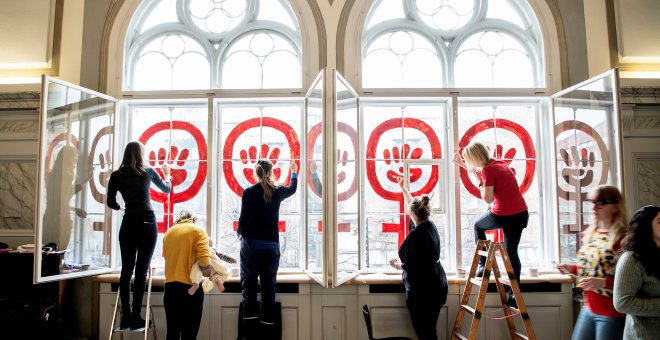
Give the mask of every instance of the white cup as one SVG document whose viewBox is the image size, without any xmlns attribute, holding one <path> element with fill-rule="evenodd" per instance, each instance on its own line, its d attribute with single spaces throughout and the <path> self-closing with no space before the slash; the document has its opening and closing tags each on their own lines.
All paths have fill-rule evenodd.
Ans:
<svg viewBox="0 0 660 340">
<path fill-rule="evenodd" d="M 240 269 L 238 268 L 235 268 L 231 269 L 231 276 L 234 277 L 238 277 L 240 274 Z"/>
<path fill-rule="evenodd" d="M 460 278 L 464 278 L 466 274 L 466 270 L 462 268 L 458 268 L 457 271 L 457 277 Z"/>
<path fill-rule="evenodd" d="M 538 269 L 539 268 L 529 268 L 529 273 L 530 277 L 538 277 L 539 274 Z"/>
</svg>

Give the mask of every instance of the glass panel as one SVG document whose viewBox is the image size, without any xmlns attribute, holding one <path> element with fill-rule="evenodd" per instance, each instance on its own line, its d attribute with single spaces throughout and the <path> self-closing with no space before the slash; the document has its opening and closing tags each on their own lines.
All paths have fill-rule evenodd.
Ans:
<svg viewBox="0 0 660 340">
<path fill-rule="evenodd" d="M 336 218 L 336 241 L 337 247 L 335 255 L 337 266 L 335 286 L 342 284 L 352 277 L 358 274 L 360 262 L 359 251 L 359 213 L 357 163 L 359 154 L 358 135 L 357 129 L 358 123 L 358 98 L 356 93 L 337 72 L 335 79 L 336 120 L 335 139 L 337 147 L 335 171 L 336 179 L 335 183 L 336 189 L 335 205 L 337 210 L 335 214 Z"/>
<path fill-rule="evenodd" d="M 324 267 L 325 248 L 324 235 L 323 181 L 323 173 L 324 165 L 323 158 L 325 137 L 323 131 L 324 109 L 324 77 L 325 71 L 321 71 L 305 98 L 306 129 L 306 138 L 307 182 L 305 186 L 306 192 L 307 225 L 306 232 L 306 259 L 304 268 L 307 274 L 321 284 L 326 286 Z"/>
<path fill-rule="evenodd" d="M 618 90 L 616 84 L 617 74 L 615 69 L 554 95 L 552 99 L 553 106 L 557 172 L 557 192 L 559 219 L 560 262 L 573 263 L 577 261 L 575 255 L 580 246 L 581 233 L 591 222 L 591 205 L 585 202 L 589 191 L 600 185 L 611 185 L 620 186 L 620 152 L 618 120 Z"/>
<path fill-rule="evenodd" d="M 257 183 L 255 179 L 254 167 L 259 159 L 268 159 L 273 165 L 273 179 L 279 185 L 289 185 L 291 178 L 289 167 L 291 159 L 300 162 L 300 136 L 303 108 L 299 99 L 286 101 L 251 101 L 228 103 L 217 102 L 219 115 L 217 132 L 219 131 L 218 141 L 219 187 L 217 194 L 219 228 L 217 233 L 221 251 L 237 258 L 240 245 L 235 243 L 235 234 L 241 209 L 241 198 L 244 189 Z M 279 222 L 281 254 L 280 269 L 300 269 L 302 254 L 300 250 L 302 230 L 307 218 L 301 217 L 302 205 L 301 183 L 299 183 L 298 191 L 291 197 L 283 201 L 280 208 L 280 218 Z M 228 237 L 229 241 L 221 238 Z"/>
<path fill-rule="evenodd" d="M 490 157 L 505 161 L 514 173 L 530 214 L 528 226 L 523 232 L 519 251 L 523 247 L 527 248 L 525 255 L 530 262 L 521 261 L 523 268 L 540 264 L 543 246 L 541 242 L 540 220 L 539 215 L 541 205 L 537 178 L 537 122 L 539 115 L 539 102 L 520 99 L 505 100 L 488 98 L 484 99 L 460 100 L 458 117 L 459 135 L 459 150 L 474 142 L 481 142 L 490 150 Z M 488 211 L 488 205 L 481 198 L 475 177 L 464 169 L 460 169 L 461 186 L 460 190 L 462 262 L 466 268 L 471 264 L 475 246 L 474 221 Z"/>
<path fill-rule="evenodd" d="M 108 177 L 113 165 L 115 99 L 62 81 L 44 77 L 43 82 L 41 126 L 40 164 L 38 179 L 38 207 L 35 244 L 44 251 L 37 251 L 35 259 L 35 282 L 43 282 L 102 273 L 110 270 L 111 213 L 105 205 L 105 197 Z M 54 270 L 40 270 L 42 257 L 47 254 L 59 257 L 59 266 Z"/>
<path fill-rule="evenodd" d="M 160 168 L 163 163 L 168 163 L 171 169 L 172 182 L 172 191 L 168 194 L 164 194 L 152 184 L 151 189 L 152 206 L 157 216 L 163 216 L 157 219 L 159 233 L 163 233 L 172 225 L 176 215 L 182 210 L 186 209 L 199 215 L 206 215 L 206 181 L 208 169 L 207 159 L 208 149 L 207 141 L 208 127 L 208 111 L 207 106 L 174 104 L 170 106 L 162 106 L 154 107 L 139 105 L 132 106 L 129 111 L 130 129 L 128 133 L 128 140 L 137 140 L 145 144 L 145 154 L 148 165 L 154 168 L 162 176 Z"/>
<path fill-rule="evenodd" d="M 397 100 L 369 101 L 362 106 L 364 133 L 363 142 L 365 146 L 364 164 L 366 180 L 364 186 L 364 202 L 369 202 L 362 207 L 367 219 L 367 232 L 365 240 L 367 250 L 366 263 L 368 268 L 379 268 L 381 260 L 388 261 L 388 256 L 397 257 L 398 246 L 402 243 L 408 233 L 407 217 L 403 214 L 403 199 L 396 178 L 408 176 L 409 188 L 413 196 L 424 194 L 432 194 L 432 205 L 439 222 L 443 219 L 440 215 L 448 211 L 446 191 L 440 189 L 447 186 L 446 177 L 441 180 L 445 152 L 447 135 L 437 133 L 445 130 L 448 111 L 446 102 L 436 101 L 431 104 L 426 100 L 416 101 L 395 102 Z M 388 245 L 391 240 L 394 234 L 396 245 L 392 254 Z M 441 238 L 446 241 L 450 239 L 449 234 L 441 234 Z M 449 243 L 445 243 L 441 247 L 448 249 Z M 447 225 L 443 220 L 442 225 Z"/>
</svg>

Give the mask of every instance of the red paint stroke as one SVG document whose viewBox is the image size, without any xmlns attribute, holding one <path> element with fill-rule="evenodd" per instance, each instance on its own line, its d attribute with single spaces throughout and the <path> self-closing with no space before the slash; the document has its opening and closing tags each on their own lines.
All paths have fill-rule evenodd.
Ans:
<svg viewBox="0 0 660 340">
<path fill-rule="evenodd" d="M 433 128 L 420 119 L 410 118 L 404 118 L 403 121 L 399 118 L 393 118 L 382 123 L 375 128 L 372 132 L 367 143 L 366 154 L 366 176 L 373 190 L 381 197 L 387 200 L 398 202 L 400 207 L 399 211 L 400 215 L 400 220 L 399 224 L 385 223 L 382 226 L 382 232 L 394 232 L 398 233 L 398 244 L 401 245 L 407 234 L 407 228 L 406 228 L 408 217 L 404 215 L 403 196 L 401 192 L 397 190 L 396 192 L 386 190 L 379 181 L 376 171 L 376 152 L 380 138 L 385 132 L 394 129 L 410 128 L 415 129 L 423 133 L 426 137 L 430 145 L 432 159 L 442 159 L 441 146 L 440 142 Z M 439 170 L 437 166 L 433 166 L 431 174 L 427 183 L 420 190 L 410 193 L 414 196 L 430 193 L 438 182 Z M 423 151 L 414 150 L 413 154 L 421 158 Z M 421 171 L 421 169 L 411 167 L 411 179 L 412 181 L 413 169 Z M 404 148 L 404 157 L 408 156 Z M 399 153 L 398 148 L 392 152 Z"/>
<path fill-rule="evenodd" d="M 568 120 L 557 124 L 554 129 L 556 138 L 563 133 L 571 130 L 575 130 L 583 133 L 592 138 L 598 148 L 602 161 L 599 163 L 601 167 L 600 172 L 600 179 L 594 181 L 592 176 L 598 172 L 594 170 L 593 166 L 598 163 L 595 162 L 595 155 L 591 154 L 588 157 L 586 148 L 582 148 L 582 167 L 586 167 L 590 165 L 592 169 L 584 169 L 584 176 L 592 178 L 591 183 L 597 183 L 597 185 L 603 185 L 607 183 L 609 172 L 607 165 L 609 161 L 609 150 L 602 137 L 593 127 L 583 122 L 575 120 Z M 559 197 L 565 200 L 573 201 L 577 201 L 578 197 L 578 187 L 580 187 L 580 200 L 584 202 L 587 198 L 589 190 L 587 185 L 579 184 L 580 179 L 570 176 L 562 176 L 562 174 L 558 174 L 560 178 L 564 179 L 566 183 L 573 187 L 575 191 L 566 191 L 558 185 L 557 189 Z M 573 160 L 575 168 L 579 167 L 579 160 Z M 558 152 L 566 152 L 564 148 Z M 584 192 L 582 188 L 588 188 Z M 568 160 L 564 159 L 565 163 Z M 566 165 L 569 166 L 568 162 Z"/>
<path fill-rule="evenodd" d="M 350 232 L 350 223 L 337 223 L 337 231 L 340 232 Z M 320 234 L 323 230 L 323 222 L 320 220 L 318 220 L 317 225 L 317 230 Z"/>
<path fill-rule="evenodd" d="M 310 129 L 307 135 L 307 159 L 312 161 L 313 157 L 314 146 L 318 138 L 322 133 L 322 123 L 318 123 Z M 357 155 L 358 135 L 357 131 L 350 125 L 343 122 L 337 122 L 337 132 L 348 135 L 353 146 L 353 155 Z M 358 185 L 357 171 L 353 171 L 354 175 L 351 184 L 347 190 L 336 195 L 339 202 L 350 199 L 357 191 Z M 338 148 L 337 153 L 337 160 L 338 164 L 346 165 L 352 163 L 352 165 L 355 169 L 356 162 L 347 163 L 348 153 L 346 150 L 342 154 Z M 311 174 L 308 174 L 307 179 L 308 186 L 317 197 L 321 197 L 321 193 L 316 192 L 313 182 Z M 343 171 L 337 173 L 337 184 L 341 184 L 346 178 L 346 172 L 342 170 Z"/>
<path fill-rule="evenodd" d="M 515 134 L 521 141 L 525 152 L 526 164 L 525 174 L 523 179 L 519 186 L 521 194 L 524 194 L 530 187 L 535 175 L 536 154 L 532 138 L 523 126 L 506 119 L 501 119 L 488 119 L 477 123 L 467 130 L 459 142 L 459 153 L 470 143 L 475 136 L 480 133 L 489 129 L 505 129 Z M 481 198 L 480 191 L 478 187 L 474 185 L 467 171 L 461 167 L 460 172 L 461 181 L 468 192 L 477 198 Z M 502 159 L 511 162 L 511 157 L 515 156 L 515 151 L 509 150 Z M 502 157 L 502 146 L 498 145 L 494 151 L 496 156 Z"/>
<path fill-rule="evenodd" d="M 230 189 L 240 197 L 243 193 L 244 189 L 238 181 L 235 176 L 232 159 L 234 145 L 238 138 L 246 131 L 252 128 L 269 127 L 281 132 L 286 138 L 289 146 L 291 158 L 299 164 L 300 152 L 300 145 L 295 130 L 285 122 L 271 117 L 265 117 L 261 118 L 257 117 L 242 122 L 235 127 L 228 135 L 223 149 L 223 171 L 225 179 Z M 290 170 L 283 185 L 289 185 L 290 181 Z"/>
<path fill-rule="evenodd" d="M 50 169 L 51 163 L 52 154 L 55 148 L 61 143 L 66 142 L 66 138 L 68 134 L 64 132 L 62 132 L 55 137 L 48 146 L 46 156 L 44 170 L 45 168 L 45 180 L 47 184 L 48 178 L 49 173 L 50 175 L 51 167 Z M 75 135 L 71 134 L 70 137 L 71 144 L 77 149 L 78 145 L 78 140 Z"/>
<path fill-rule="evenodd" d="M 196 176 L 190 186 L 185 190 L 181 192 L 176 192 L 176 187 L 181 184 L 187 175 L 187 170 L 183 169 L 172 169 L 172 189 L 169 195 L 156 190 L 150 189 L 150 198 L 164 204 L 164 222 L 157 222 L 159 232 L 163 233 L 173 224 L 174 204 L 188 201 L 193 198 L 198 194 L 206 180 L 207 170 L 207 146 L 205 138 L 201 131 L 197 127 L 190 123 L 182 121 L 163 121 L 155 124 L 146 129 L 138 139 L 141 142 L 146 146 L 149 139 L 159 132 L 171 130 L 182 130 L 191 134 L 197 145 L 198 155 L 199 159 L 197 172 Z M 178 148 L 172 145 L 168 159 L 164 148 L 159 149 L 159 161 L 168 161 L 171 165 L 174 161 L 176 156 L 187 158 L 187 154 L 178 154 Z M 155 158 L 149 161 L 156 162 Z M 153 152 L 149 155 L 155 157 Z M 175 162 L 181 167 L 180 162 Z M 159 173 L 161 169 L 156 169 Z"/>
<path fill-rule="evenodd" d="M 88 159 L 88 168 L 92 169 L 96 155 L 98 155 L 101 167 L 101 170 L 106 170 L 99 173 L 98 178 L 98 182 L 101 188 L 107 189 L 109 178 L 112 172 L 112 169 L 110 165 L 111 149 L 103 150 L 97 150 L 97 148 L 101 138 L 107 135 L 112 135 L 113 131 L 113 126 L 106 126 L 98 131 L 92 142 Z M 96 202 L 105 204 L 106 198 L 105 193 L 101 193 L 93 176 L 90 175 L 89 184 L 92 195 Z M 110 147 L 113 145 L 112 138 L 108 144 Z"/>
</svg>

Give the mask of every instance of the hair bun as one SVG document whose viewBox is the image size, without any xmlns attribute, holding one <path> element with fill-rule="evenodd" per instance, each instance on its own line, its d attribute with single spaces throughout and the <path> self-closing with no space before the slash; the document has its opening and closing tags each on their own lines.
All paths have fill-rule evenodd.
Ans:
<svg viewBox="0 0 660 340">
<path fill-rule="evenodd" d="M 423 195 L 421 198 L 421 202 L 423 206 L 429 206 L 430 204 L 430 200 L 431 200 L 429 196 L 427 195 Z"/>
</svg>

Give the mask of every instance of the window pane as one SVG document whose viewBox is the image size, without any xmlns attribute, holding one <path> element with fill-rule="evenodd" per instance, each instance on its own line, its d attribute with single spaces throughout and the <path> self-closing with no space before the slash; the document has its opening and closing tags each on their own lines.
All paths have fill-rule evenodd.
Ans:
<svg viewBox="0 0 660 340">
<path fill-rule="evenodd" d="M 221 116 L 219 120 L 221 134 L 218 138 L 222 168 L 220 190 L 218 191 L 220 208 L 219 217 L 223 230 L 230 226 L 233 231 L 237 228 L 241 197 L 245 188 L 256 183 L 254 169 L 257 160 L 261 158 L 270 160 L 273 164 L 273 173 L 275 182 L 281 185 L 290 185 L 290 172 L 289 168 L 291 160 L 300 160 L 300 139 L 299 135 L 302 123 L 301 119 L 303 111 L 301 103 L 261 103 L 247 102 L 243 105 L 220 106 L 219 111 Z M 303 184 L 299 182 L 299 188 L 293 196 L 283 201 L 280 210 L 280 242 L 282 254 L 280 268 L 300 268 L 301 225 L 308 219 L 301 217 L 302 205 L 300 188 Z M 221 240 L 223 246 L 234 247 L 234 243 L 227 243 Z M 221 231 L 219 235 L 230 235 L 230 231 Z M 234 251 L 231 247 L 228 252 Z"/>
</svg>

